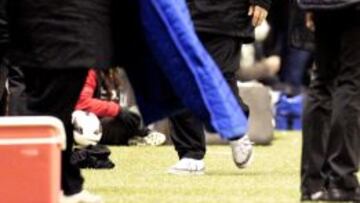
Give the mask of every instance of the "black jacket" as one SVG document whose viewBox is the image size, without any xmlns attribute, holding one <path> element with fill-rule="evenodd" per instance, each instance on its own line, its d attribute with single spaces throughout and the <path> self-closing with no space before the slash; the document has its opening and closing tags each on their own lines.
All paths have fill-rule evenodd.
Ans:
<svg viewBox="0 0 360 203">
<path fill-rule="evenodd" d="M 8 47 L 9 41 L 9 35 L 7 18 L 6 11 L 7 0 L 0 0 L 0 56 L 1 58 L 6 51 Z"/>
<path fill-rule="evenodd" d="M 11 0 L 8 3 L 9 24 L 11 45 L 9 52 L 9 59 L 16 65 L 28 67 L 51 68 L 71 68 L 108 67 L 112 56 L 112 41 L 110 29 L 111 25 L 109 12 L 112 7 L 112 0 Z"/>
<path fill-rule="evenodd" d="M 248 11 L 251 4 L 258 5 L 266 9 L 269 9 L 271 0 L 187 0 L 188 5 L 190 9 L 193 20 L 197 31 L 218 34 L 222 34 L 231 36 L 242 37 L 246 41 L 253 41 L 253 32 L 254 28 L 251 24 L 251 19 L 248 15 Z"/>
<path fill-rule="evenodd" d="M 354 5 L 359 9 L 360 0 L 298 0 L 299 2 L 300 7 L 304 9 L 326 10 L 341 9 L 349 7 Z"/>
</svg>

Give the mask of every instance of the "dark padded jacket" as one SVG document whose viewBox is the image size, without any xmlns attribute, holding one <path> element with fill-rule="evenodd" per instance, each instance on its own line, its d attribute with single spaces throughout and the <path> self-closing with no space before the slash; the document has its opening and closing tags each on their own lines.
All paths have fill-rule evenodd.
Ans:
<svg viewBox="0 0 360 203">
<path fill-rule="evenodd" d="M 253 40 L 253 35 L 254 28 L 251 24 L 251 19 L 248 15 L 249 6 L 253 4 L 254 5 L 258 5 L 266 9 L 270 9 L 271 0 L 187 0 L 188 5 L 190 9 L 193 20 L 197 31 L 210 33 L 227 35 L 231 36 L 242 37 L 245 42 L 249 42 Z"/>
<path fill-rule="evenodd" d="M 109 0 L 9 0 L 8 5 L 11 45 L 9 52 L 9 57 L 15 65 L 28 67 L 51 68 L 71 68 L 108 67 L 112 52 L 110 16 L 110 11 L 113 1 Z"/>
<path fill-rule="evenodd" d="M 3 55 L 6 51 L 8 47 L 9 41 L 9 35 L 7 18 L 6 11 L 7 0 L 0 0 L 0 56 L 2 57 Z"/>
<path fill-rule="evenodd" d="M 360 0 L 298 0 L 301 8 L 305 9 L 326 10 L 341 9 L 349 7 L 354 6 L 358 9 L 360 9 Z"/>
</svg>

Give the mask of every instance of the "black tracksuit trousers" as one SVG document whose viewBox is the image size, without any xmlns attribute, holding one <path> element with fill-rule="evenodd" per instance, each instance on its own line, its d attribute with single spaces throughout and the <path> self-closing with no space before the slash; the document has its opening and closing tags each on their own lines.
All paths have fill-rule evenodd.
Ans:
<svg viewBox="0 0 360 203">
<path fill-rule="evenodd" d="M 61 184 L 65 195 L 69 195 L 77 193 L 82 190 L 83 180 L 80 171 L 78 167 L 70 163 L 70 159 L 72 152 L 72 147 L 74 142 L 73 135 L 73 127 L 71 123 L 71 115 L 83 87 L 88 70 L 84 68 L 80 69 L 53 69 L 31 68 L 26 67 L 22 69 L 24 77 L 26 105 L 18 114 L 25 115 L 45 115 L 57 117 L 62 121 L 65 127 L 67 142 L 67 148 L 62 154 Z"/>
<path fill-rule="evenodd" d="M 307 194 L 316 192 L 323 188 L 328 188 L 353 189 L 359 185 L 356 175 L 359 166 L 360 136 L 359 124 L 360 114 L 360 19 L 359 11 L 351 10 L 345 10 L 341 11 L 331 11 L 315 12 L 316 37 L 316 61 L 317 65 L 314 70 L 303 115 L 303 141 L 301 171 L 301 190 L 303 194 Z"/>
<path fill-rule="evenodd" d="M 207 33 L 197 33 L 200 39 L 207 50 L 219 67 L 225 78 L 243 110 L 248 114 L 248 107 L 243 102 L 239 95 L 237 84 L 237 78 L 236 73 L 239 68 L 240 60 L 240 55 L 242 43 L 241 38 Z M 203 123 L 190 112 L 187 109 L 186 111 L 174 116 L 170 117 L 173 127 L 173 131 L 171 134 L 171 138 L 180 159 L 184 157 L 196 159 L 203 159 L 206 151 L 205 135 L 204 132 Z"/>
</svg>

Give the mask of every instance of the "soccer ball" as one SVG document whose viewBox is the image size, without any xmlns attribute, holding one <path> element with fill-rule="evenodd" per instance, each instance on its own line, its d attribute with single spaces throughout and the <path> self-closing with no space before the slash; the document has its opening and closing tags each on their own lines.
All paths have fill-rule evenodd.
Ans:
<svg viewBox="0 0 360 203">
<path fill-rule="evenodd" d="M 96 145 L 100 140 L 102 136 L 102 129 L 100 121 L 96 115 L 94 113 L 82 111 L 81 110 L 77 110 L 73 112 L 72 117 L 72 121 L 74 128 L 73 135 L 74 133 L 74 140 L 76 144 L 82 147 L 85 147 L 91 145 Z"/>
</svg>

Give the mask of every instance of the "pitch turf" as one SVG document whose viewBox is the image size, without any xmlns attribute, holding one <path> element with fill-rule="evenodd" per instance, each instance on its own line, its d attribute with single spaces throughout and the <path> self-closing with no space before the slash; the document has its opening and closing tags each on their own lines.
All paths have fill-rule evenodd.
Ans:
<svg viewBox="0 0 360 203">
<path fill-rule="evenodd" d="M 255 159 L 250 168 L 240 170 L 236 168 L 232 161 L 229 146 L 209 146 L 206 158 L 206 175 L 200 176 L 174 176 L 166 173 L 167 168 L 177 161 L 177 156 L 172 146 L 152 147 L 113 147 L 111 158 L 116 164 L 115 170 L 84 170 L 83 174 L 86 178 L 85 187 L 91 191 L 102 195 L 107 203 L 124 203 L 128 202 L 141 203 L 154 203 L 165 202 L 173 203 L 218 202 L 225 203 L 229 202 L 244 203 L 260 202 L 269 203 L 286 203 L 299 202 L 299 173 L 301 138 L 299 133 L 291 133 L 276 133 L 275 139 L 272 145 L 264 147 L 256 146 L 255 151 Z"/>
</svg>

